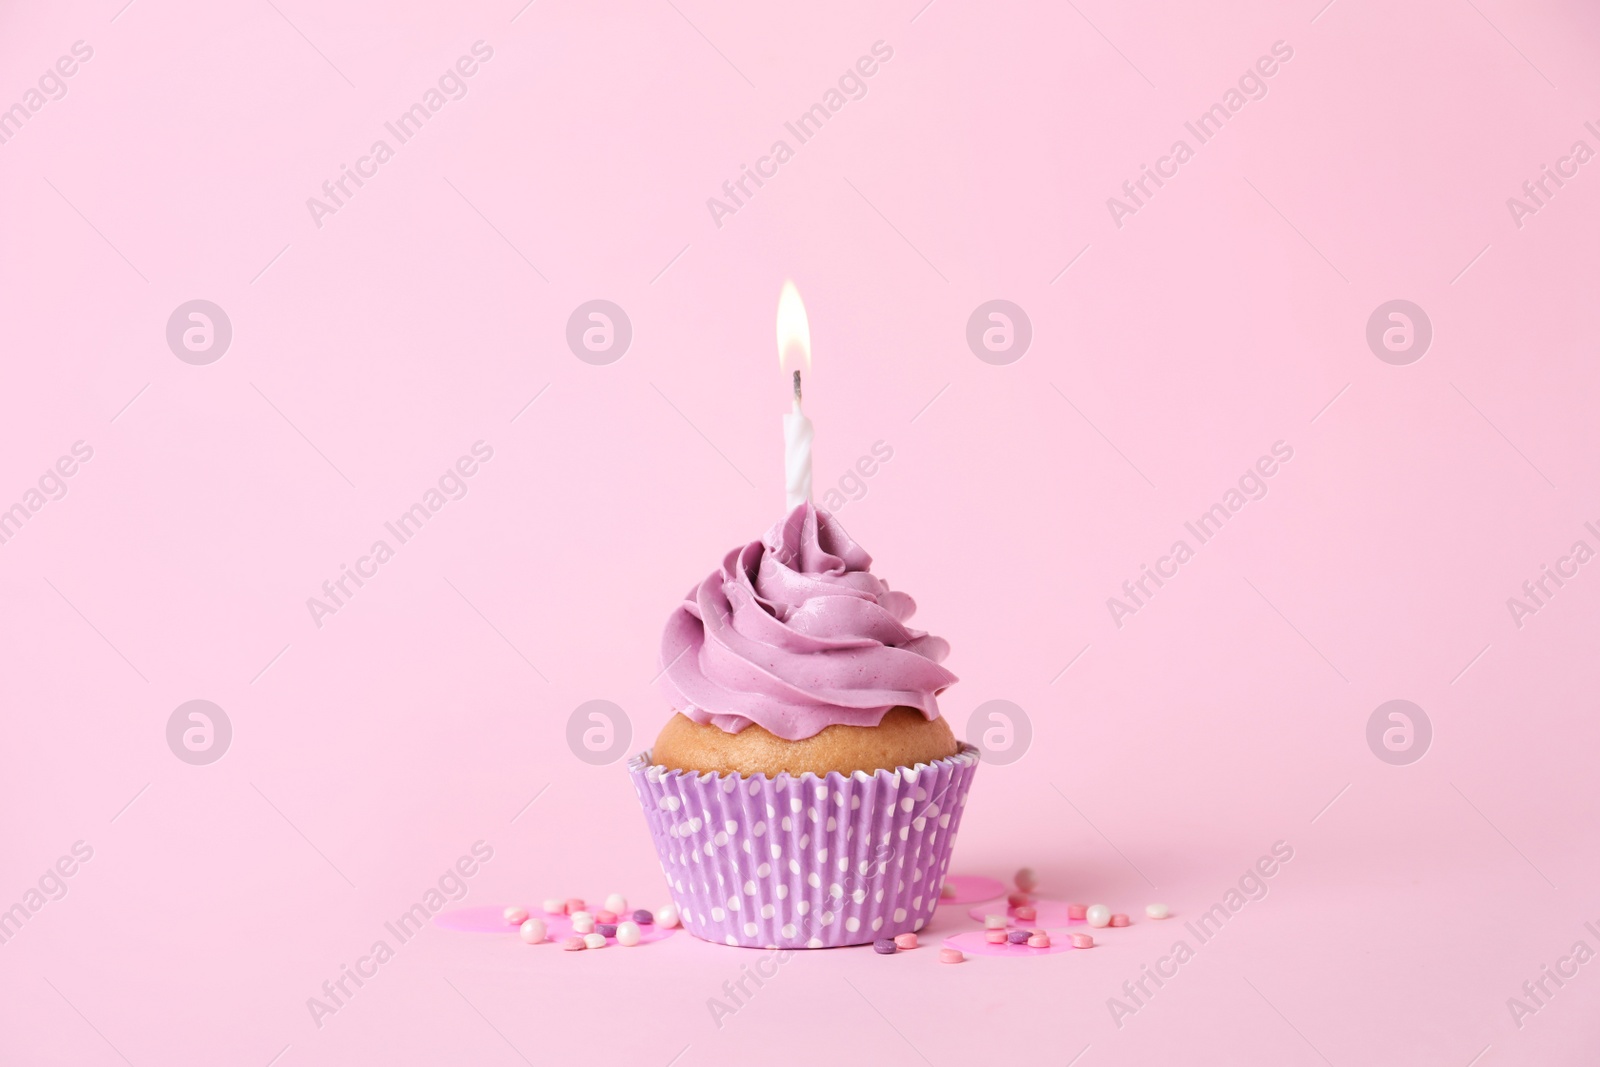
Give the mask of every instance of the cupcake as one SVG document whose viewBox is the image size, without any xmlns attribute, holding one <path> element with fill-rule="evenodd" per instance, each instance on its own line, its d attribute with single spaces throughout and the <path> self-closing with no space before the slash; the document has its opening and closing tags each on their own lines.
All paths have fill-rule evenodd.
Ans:
<svg viewBox="0 0 1600 1067">
<path fill-rule="evenodd" d="M 762 539 L 728 552 L 720 569 L 695 586 L 669 620 L 662 640 L 662 690 L 674 712 L 651 748 L 628 765 L 684 928 L 706 940 L 740 946 L 788 948 L 859 945 L 922 928 L 938 901 L 978 752 L 958 742 L 939 712 L 937 696 L 957 679 L 941 665 L 949 644 L 905 625 L 916 604 L 871 573 L 871 558 L 831 515 L 806 503 L 797 507 Z"/>
</svg>

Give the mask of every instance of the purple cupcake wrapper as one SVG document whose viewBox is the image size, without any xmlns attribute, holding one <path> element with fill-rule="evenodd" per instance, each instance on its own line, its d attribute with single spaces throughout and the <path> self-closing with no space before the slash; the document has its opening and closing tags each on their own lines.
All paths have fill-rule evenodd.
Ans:
<svg viewBox="0 0 1600 1067">
<path fill-rule="evenodd" d="M 980 756 L 973 746 L 965 744 L 956 756 L 893 771 L 765 776 L 697 774 L 653 766 L 647 751 L 627 763 L 684 928 L 701 939 L 735 946 L 777 948 L 856 946 L 922 928 L 938 903 L 960 819 Z"/>
</svg>

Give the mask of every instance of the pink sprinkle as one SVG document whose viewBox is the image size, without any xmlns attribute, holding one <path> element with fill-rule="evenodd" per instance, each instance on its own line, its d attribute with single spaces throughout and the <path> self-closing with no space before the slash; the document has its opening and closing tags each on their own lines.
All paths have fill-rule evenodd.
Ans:
<svg viewBox="0 0 1600 1067">
<path fill-rule="evenodd" d="M 1014 907 L 1027 904 L 1032 898 L 1028 893 L 1022 892 L 1014 892 L 1008 895 L 1008 904 Z"/>
<path fill-rule="evenodd" d="M 1025 905 L 1015 907 L 1014 914 L 1016 919 L 1026 922 L 1035 920 L 1037 916 L 1036 907 Z"/>
<path fill-rule="evenodd" d="M 918 946 L 918 938 L 916 933 L 910 932 L 898 934 L 893 940 L 898 949 L 904 950 L 913 949 Z"/>
<path fill-rule="evenodd" d="M 940 948 L 939 959 L 941 963 L 961 963 L 964 959 L 964 953 L 959 949 L 948 947 Z"/>
<path fill-rule="evenodd" d="M 1007 943 L 1008 937 L 1008 931 L 1001 929 L 990 929 L 985 931 L 986 942 L 992 944 L 1003 944 Z"/>
<path fill-rule="evenodd" d="M 1076 949 L 1084 949 L 1094 947 L 1094 940 L 1092 935 L 1085 933 L 1074 933 L 1070 935 L 1072 947 Z"/>
<path fill-rule="evenodd" d="M 570 915 L 574 912 L 586 910 L 585 903 L 581 898 L 568 898 L 565 905 L 566 914 Z"/>
<path fill-rule="evenodd" d="M 586 944 L 584 938 L 579 936 L 569 936 L 563 940 L 562 946 L 565 951 L 576 951 L 586 949 Z"/>
<path fill-rule="evenodd" d="M 1048 948 L 1052 945 L 1048 934 L 1042 933 L 1036 933 L 1028 939 L 1027 944 L 1029 947 L 1037 949 Z"/>
<path fill-rule="evenodd" d="M 1129 925 L 1130 921 L 1128 915 L 1120 913 L 1115 913 L 1111 916 L 1110 923 L 1111 927 L 1125 927 Z"/>
<path fill-rule="evenodd" d="M 606 910 L 602 910 L 595 913 L 594 918 L 597 924 L 614 924 L 619 920 L 615 913 Z"/>
<path fill-rule="evenodd" d="M 1068 903 L 1068 918 L 1075 920 L 1085 920 L 1088 905 Z"/>
</svg>

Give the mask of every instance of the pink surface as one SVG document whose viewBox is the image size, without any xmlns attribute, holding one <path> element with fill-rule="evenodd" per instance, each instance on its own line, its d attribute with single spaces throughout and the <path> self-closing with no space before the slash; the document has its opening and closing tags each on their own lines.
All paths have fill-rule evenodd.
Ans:
<svg viewBox="0 0 1600 1067">
<path fill-rule="evenodd" d="M 509 924 L 503 917 L 505 905 L 483 905 L 443 912 L 433 917 L 434 924 L 446 930 L 467 933 L 486 933 L 519 935 L 520 924 Z M 573 932 L 571 918 L 560 914 L 547 914 L 537 908 L 529 908 L 530 914 L 545 921 L 547 940 L 541 945 L 554 945 Z M 677 931 L 654 924 L 641 925 L 641 938 L 638 946 L 662 941 L 672 936 Z M 614 936 L 608 939 L 608 947 L 619 947 Z"/>
<path fill-rule="evenodd" d="M 816 1057 L 921 1065 L 1031 1057 L 1082 1067 L 1168 1063 L 1574 1065 L 1600 1058 L 1600 966 L 1573 948 L 1600 950 L 1599 563 L 1600 446 L 1595 430 L 1600 209 L 1600 136 L 1600 13 L 1579 0 L 1040 3 L 649 3 L 67 0 L 0 6 L 0 105 L 29 113 L 0 146 L 5 387 L 0 390 L 0 513 L 23 507 L 0 547 L 0 908 L 13 915 L 0 948 L 0 1063 L 107 1064 L 758 1063 L 799 1019 Z M 676 936 L 646 951 L 554 956 L 434 927 L 434 911 L 614 887 L 655 909 L 668 895 L 620 760 L 648 746 L 666 715 L 656 684 L 661 622 L 726 547 L 760 536 L 783 512 L 781 413 L 773 313 L 783 279 L 794 278 L 811 317 L 817 494 L 951 649 L 944 715 L 989 752 L 964 819 L 953 869 L 1004 876 L 1027 864 L 1052 898 L 1169 904 L 1177 914 L 1029 966 L 938 965 L 935 953 L 805 952 L 781 962 Z M 802 143 L 786 128 L 837 89 L 838 112 Z M 972 923 L 946 906 L 920 935 L 930 947 Z M 341 977 L 350 991 L 318 1025 L 307 1002 Z M 386 129 L 416 104 L 431 117 L 402 142 Z M 1202 142 L 1188 128 L 1217 104 L 1231 117 Z M 387 529 L 418 504 L 429 517 L 402 541 Z M 1188 926 L 1220 906 L 1227 919 L 1203 942 Z M 1293 857 L 1250 875 L 1280 840 Z"/>
<path fill-rule="evenodd" d="M 1009 925 L 1029 928 L 1042 927 L 1049 929 L 1072 927 L 1081 927 L 1092 932 L 1097 932 L 1082 919 L 1070 919 L 1068 915 L 1068 902 L 1039 899 L 1032 904 L 1036 912 L 1035 919 L 1028 921 L 1022 921 L 1015 918 L 1015 908 L 998 906 L 1003 903 L 998 901 L 988 907 L 975 907 L 969 910 L 969 917 L 981 924 L 989 914 L 1005 914 Z M 1130 925 L 1137 921 L 1130 911 Z"/>
<path fill-rule="evenodd" d="M 968 956 L 978 956 L 1007 959 L 1020 959 L 1054 955 L 1073 950 L 1073 946 L 1064 937 L 1053 939 L 1050 947 L 1038 948 L 1025 944 L 992 944 L 987 942 L 982 930 L 965 932 L 948 938 L 941 944 L 959 949 Z"/>
<path fill-rule="evenodd" d="M 952 896 L 941 896 L 940 904 L 952 906 L 979 901 L 993 900 L 1004 895 L 1007 891 L 1006 884 L 997 879 L 979 875 L 950 874 L 943 880 L 955 890 Z"/>
</svg>

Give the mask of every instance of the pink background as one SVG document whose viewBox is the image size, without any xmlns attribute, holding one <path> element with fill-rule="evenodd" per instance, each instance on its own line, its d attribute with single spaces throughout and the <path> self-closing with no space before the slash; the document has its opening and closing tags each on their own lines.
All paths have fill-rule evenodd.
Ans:
<svg viewBox="0 0 1600 1067">
<path fill-rule="evenodd" d="M 727 1063 L 780 1048 L 874 1062 L 946 1064 L 1024 1054 L 1059 1063 L 1586 1064 L 1600 1047 L 1600 963 L 1590 962 L 1519 1028 L 1505 1002 L 1600 924 L 1595 702 L 1600 565 L 1590 563 L 1519 629 L 1505 602 L 1600 520 L 1594 341 L 1600 162 L 1591 162 L 1519 229 L 1505 202 L 1600 123 L 1600 15 L 1580 0 L 1039 5 L 720 2 L 372 4 L 107 0 L 0 7 L 0 106 L 16 102 L 79 39 L 94 55 L 0 150 L 6 386 L 0 393 L 0 506 L 10 506 L 81 439 L 94 457 L 0 549 L 0 694 L 8 759 L 0 790 L 0 906 L 10 906 L 80 839 L 94 854 L 0 951 L 0 1061 L 29 1064 L 678 1062 Z M 811 315 L 819 493 L 883 440 L 895 453 L 838 516 L 954 648 L 945 712 L 958 727 L 991 698 L 1025 708 L 1034 740 L 1018 762 L 981 768 L 956 853 L 958 870 L 999 875 L 1031 863 L 1054 895 L 1196 916 L 1280 839 L 1295 858 L 1136 1015 L 1114 1023 L 1106 1002 L 1183 931 L 1142 920 L 1090 952 L 939 967 L 933 952 L 804 954 L 719 1029 L 705 1004 L 755 956 L 690 940 L 576 956 L 429 928 L 318 1029 L 305 1004 L 479 839 L 494 847 L 464 905 L 621 891 L 648 907 L 666 894 L 621 763 L 591 767 L 567 749 L 567 716 L 592 698 L 621 704 L 643 749 L 666 716 L 652 685 L 660 625 L 684 589 L 779 517 L 784 396 L 771 334 L 782 280 L 795 278 Z M 1280 439 L 1295 458 L 1135 616 L 1115 626 L 1105 602 Z M 338 614 L 314 626 L 305 604 L 480 439 L 495 456 Z M 704 204 L 881 39 L 895 51 L 854 100 L 719 229 Z M 1281 39 L 1294 58 L 1135 215 L 1115 226 L 1105 203 Z M 494 56 L 338 213 L 314 225 L 305 204 L 480 39 Z M 1389 366 L 1365 344 L 1367 316 L 1395 297 L 1425 308 L 1435 339 L 1419 363 Z M 980 362 L 963 337 L 972 309 L 999 297 L 1026 309 L 1033 346 L 1009 367 Z M 563 340 L 572 309 L 597 297 L 624 307 L 635 338 L 611 366 L 582 363 Z M 167 717 L 193 698 L 225 708 L 235 733 L 224 759 L 191 767 L 166 747 Z M 1399 697 L 1427 711 L 1433 747 L 1409 767 L 1381 763 L 1364 739 L 1369 714 Z M 174 307 L 200 297 L 227 311 L 232 347 L 207 367 L 179 361 L 163 335 Z M 954 908 L 934 931 L 972 925 Z"/>
</svg>

